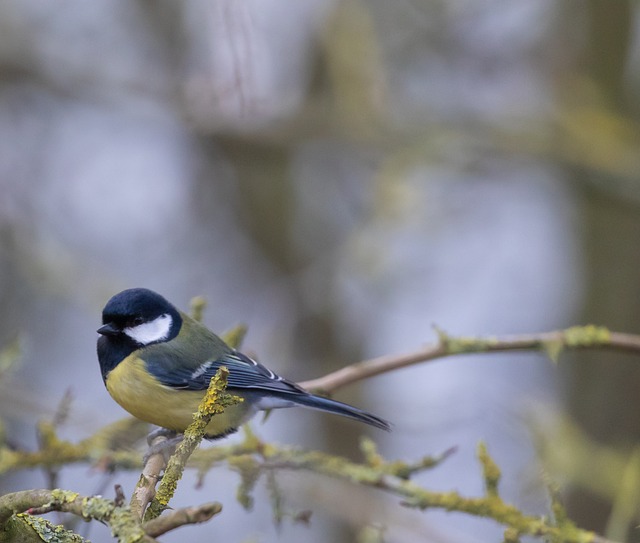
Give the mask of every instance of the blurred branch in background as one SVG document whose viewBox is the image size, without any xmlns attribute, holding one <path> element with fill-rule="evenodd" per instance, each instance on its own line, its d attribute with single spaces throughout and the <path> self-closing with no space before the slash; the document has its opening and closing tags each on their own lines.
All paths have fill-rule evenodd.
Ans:
<svg viewBox="0 0 640 543">
<path fill-rule="evenodd" d="M 20 339 L 16 338 L 15 340 L 11 341 L 0 350 L 0 381 L 7 378 L 12 369 L 14 369 L 20 359 L 21 351 Z"/>
<path fill-rule="evenodd" d="M 563 349 L 586 349 L 603 348 L 640 354 L 640 336 L 610 331 L 606 328 L 588 325 L 573 327 L 563 330 L 544 333 L 512 336 L 499 338 L 495 337 L 484 338 L 476 337 L 453 337 L 436 328 L 439 341 L 420 350 L 402 355 L 389 355 L 353 364 L 319 378 L 298 383 L 304 388 L 329 393 L 360 380 L 401 368 L 453 355 L 528 350 L 539 350 L 545 353 L 556 363 Z"/>
<path fill-rule="evenodd" d="M 451 450 L 437 457 L 426 457 L 413 464 L 396 461 L 388 462 L 378 454 L 372 441 L 366 440 L 361 443 L 365 461 L 358 463 L 317 451 L 305 451 L 262 442 L 248 431 L 245 441 L 238 446 L 209 449 L 194 458 L 194 465 L 202 464 L 208 470 L 216 463 L 224 461 L 239 472 L 243 480 L 251 472 L 252 489 L 260 473 L 276 470 L 308 470 L 353 483 L 383 490 L 402 498 L 402 506 L 421 509 L 442 509 L 495 520 L 504 526 L 511 541 L 517 541 L 520 536 L 527 535 L 568 543 L 605 542 L 605 538 L 580 529 L 567 518 L 560 503 L 555 500 L 553 506 L 555 518 L 548 517 L 528 516 L 515 507 L 504 502 L 499 493 L 500 471 L 482 443 L 478 449 L 478 457 L 482 468 L 486 491 L 485 496 L 469 498 L 455 492 L 442 493 L 430 491 L 410 481 L 411 476 L 424 470 L 434 468 L 451 454 Z M 146 522 L 140 529 L 131 510 L 118 503 L 103 498 L 83 497 L 76 493 L 57 490 L 31 490 L 0 496 L 0 531 L 24 529 L 25 518 L 18 514 L 25 512 L 36 515 L 52 511 L 63 511 L 109 523 L 115 537 L 122 541 L 128 541 L 130 537 L 164 533 L 169 527 L 177 528 L 185 524 L 207 520 L 220 511 L 220 506 L 212 504 L 170 512 L 169 519 L 151 521 L 151 527 Z"/>
<path fill-rule="evenodd" d="M 541 460 L 550 475 L 579 489 L 588 491 L 613 504 L 613 508 L 607 523 L 605 534 L 609 538 L 622 541 L 626 540 L 628 532 L 636 526 L 640 520 L 640 453 L 637 447 L 624 450 L 599 443 L 591 438 L 575 422 L 551 413 L 551 422 L 533 425 L 536 443 Z"/>
<path fill-rule="evenodd" d="M 561 123 L 566 129 L 562 152 L 570 158 L 566 174 L 582 189 L 585 296 L 578 319 L 593 322 L 606 322 L 608 326 L 636 333 L 640 332 L 640 283 L 637 276 L 640 263 L 637 241 L 640 237 L 640 217 L 638 207 L 640 193 L 638 149 L 640 134 L 638 123 L 638 59 L 637 54 L 638 4 L 630 1 L 620 1 L 607 5 L 597 0 L 590 0 L 583 4 L 584 27 L 583 42 L 570 76 L 563 75 L 557 79 Z M 637 456 L 633 452 L 640 438 L 639 398 L 640 367 L 618 353 L 584 353 L 580 357 L 573 355 L 562 368 L 563 398 L 569 418 L 581 431 L 567 432 L 567 438 L 580 448 L 570 447 L 578 467 L 585 451 L 591 452 L 593 482 L 606 478 L 610 468 L 620 483 L 609 489 L 608 495 L 593 491 L 592 485 L 570 480 L 565 492 L 568 513 L 581 525 L 623 540 L 638 542 Z M 618 462 L 603 463 L 602 449 L 618 450 L 624 459 L 622 469 L 617 469 Z M 582 464 L 579 479 L 584 479 L 586 472 Z M 587 435 L 585 444 L 575 437 Z"/>
<path fill-rule="evenodd" d="M 73 373 L 81 393 L 90 398 L 102 384 L 86 363 L 91 341 L 84 326 L 99 302 L 115 285 L 152 281 L 186 296 L 203 285 L 218 291 L 219 317 L 254 318 L 253 329 L 274 359 L 296 361 L 298 375 L 323 375 L 344 360 L 362 360 L 366 353 L 404 352 L 420 326 L 435 319 L 467 332 L 558 329 L 572 322 L 603 322 L 610 328 L 638 332 L 639 161 L 637 7 L 633 2 L 474 1 L 428 2 L 222 0 L 178 3 L 71 3 L 64 17 L 46 2 L 7 2 L 0 10 L 0 131 L 3 141 L 0 164 L 0 296 L 4 310 L 0 336 L 24 328 L 30 348 L 22 377 L 24 388 L 10 386 L 0 364 L 3 416 L 13 409 L 8 434 L 25 442 L 33 412 L 47 413 Z M 632 442 L 640 437 L 637 413 L 640 367 L 633 359 L 593 357 L 583 350 L 575 365 L 562 364 L 572 413 L 596 438 Z M 620 337 L 595 328 L 596 343 L 572 346 L 569 330 L 520 337 L 490 338 L 447 338 L 410 354 L 367 361 L 304 384 L 332 391 L 368 376 L 455 353 L 542 350 L 554 359 L 562 349 L 604 346 L 608 353 L 637 349 Z M 425 398 L 431 422 L 406 420 L 408 431 L 395 433 L 393 446 L 423 448 L 434 429 L 458 427 L 457 439 L 475 439 L 474 429 L 458 422 L 507 405 L 496 432 L 519 404 L 498 393 L 499 404 L 490 406 L 491 386 L 469 392 L 467 384 L 478 376 L 465 374 L 434 380 L 440 394 L 425 394 L 425 384 L 408 380 L 388 393 L 407 402 Z M 98 462 L 101 468 L 139 469 L 139 459 L 119 446 L 136 442 L 125 434 L 132 421 L 83 441 L 97 418 L 88 412 L 86 426 L 70 445 L 49 421 L 39 427 L 41 450 L 7 447 L 0 457 L 2 466 L 44 466 L 55 483 L 54 450 L 60 462 Z M 322 420 L 311 432 L 336 448 L 354 439 L 351 432 L 327 431 L 336 421 Z M 625 490 L 611 514 L 598 503 L 612 526 L 624 526 L 635 501 Z M 582 525 L 605 530 L 581 495 Z M 517 372 L 491 380 L 496 388 L 525 382 Z M 523 448 L 511 447 L 502 467 L 523 461 Z M 374 258 L 390 264 L 372 280 Z M 628 481 L 635 481 L 634 460 L 627 461 Z M 344 288 L 345 280 L 360 289 L 361 298 Z M 574 316 L 585 295 L 585 316 Z M 462 382 L 456 396 L 444 387 Z M 457 486 L 473 481 L 458 472 Z M 398 263 L 398 246 L 407 258 Z"/>
</svg>

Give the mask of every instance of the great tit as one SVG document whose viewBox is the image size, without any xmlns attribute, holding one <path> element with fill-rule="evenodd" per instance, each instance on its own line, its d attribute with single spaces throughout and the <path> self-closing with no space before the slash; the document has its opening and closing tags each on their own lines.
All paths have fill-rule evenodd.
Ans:
<svg viewBox="0 0 640 543">
<path fill-rule="evenodd" d="M 203 325 L 175 307 L 159 294 L 145 288 L 135 288 L 122 291 L 111 298 L 103 310 L 97 350 L 102 376 L 108 391 L 115 401 L 131 414 L 142 420 L 181 434 L 191 422 L 210 380 L 221 365 L 228 368 L 228 392 L 243 398 L 242 402 L 229 407 L 221 414 L 214 416 L 206 429 L 206 437 L 212 440 L 234 432 L 260 410 L 301 406 L 337 414 L 386 430 L 391 429 L 388 422 L 374 415 L 344 403 L 311 394 L 292 382 L 281 377 L 258 362 L 230 347 L 220 338 Z"/>
</svg>

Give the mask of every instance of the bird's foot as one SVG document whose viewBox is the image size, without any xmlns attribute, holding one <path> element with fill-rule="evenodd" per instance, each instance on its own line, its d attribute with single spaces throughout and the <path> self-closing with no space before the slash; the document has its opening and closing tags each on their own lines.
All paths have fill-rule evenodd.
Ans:
<svg viewBox="0 0 640 543">
<path fill-rule="evenodd" d="M 159 437 L 164 437 L 168 440 L 173 438 L 180 434 L 176 431 L 161 427 L 157 427 L 147 435 L 147 442 L 148 446 L 152 446 L 154 440 Z"/>
<path fill-rule="evenodd" d="M 143 458 L 143 464 L 146 464 L 150 457 L 157 454 L 162 454 L 166 465 L 169 459 L 174 452 L 177 446 L 183 440 L 183 435 L 175 431 L 164 428 L 157 428 L 150 433 L 147 437 L 147 442 L 149 447 Z M 160 437 L 164 437 L 165 439 L 154 443 L 155 440 Z"/>
</svg>

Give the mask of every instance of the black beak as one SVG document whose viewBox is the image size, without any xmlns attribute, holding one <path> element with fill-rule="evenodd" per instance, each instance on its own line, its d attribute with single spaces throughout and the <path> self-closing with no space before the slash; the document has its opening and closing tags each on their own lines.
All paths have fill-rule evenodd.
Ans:
<svg viewBox="0 0 640 543">
<path fill-rule="evenodd" d="M 106 323 L 97 330 L 98 333 L 102 335 L 108 336 L 112 336 L 119 335 L 121 331 L 112 323 Z"/>
</svg>

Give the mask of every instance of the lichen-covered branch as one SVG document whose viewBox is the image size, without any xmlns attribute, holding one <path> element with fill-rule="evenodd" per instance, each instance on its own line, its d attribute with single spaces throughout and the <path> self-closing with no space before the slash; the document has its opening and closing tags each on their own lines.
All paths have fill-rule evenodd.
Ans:
<svg viewBox="0 0 640 543">
<path fill-rule="evenodd" d="M 221 511 L 221 505 L 217 503 L 208 503 L 197 506 L 176 510 L 142 525 L 139 518 L 129 507 L 122 505 L 121 500 L 112 500 L 97 496 L 82 496 L 74 492 L 61 490 L 38 489 L 11 493 L 0 497 L 0 543 L 19 541 L 66 541 L 70 543 L 85 541 L 79 536 L 38 516 L 53 511 L 68 512 L 86 520 L 97 520 L 110 526 L 113 535 L 119 542 L 129 542 L 154 543 L 156 537 L 184 525 L 205 522 Z"/>
<path fill-rule="evenodd" d="M 154 519 L 149 521 L 144 524 L 145 532 L 150 536 L 157 537 L 167 532 L 185 525 L 190 524 L 202 523 L 207 521 L 222 511 L 222 505 L 216 502 L 211 502 L 199 506 L 189 507 L 174 510 Z"/>
<path fill-rule="evenodd" d="M 538 424 L 533 426 L 535 442 L 538 455 L 550 476 L 560 477 L 612 504 L 612 509 L 605 532 L 610 539 L 624 539 L 628 530 L 638 525 L 640 497 L 640 449 L 636 447 L 629 449 L 602 444 L 587 436 L 577 425 L 566 418 L 555 416 L 552 424 L 546 424 L 542 427 Z"/>
<path fill-rule="evenodd" d="M 606 539 L 590 531 L 581 529 L 568 519 L 560 503 L 552 497 L 554 517 L 529 516 L 514 506 L 503 501 L 499 494 L 500 470 L 489 454 L 485 445 L 481 444 L 477 450 L 485 484 L 485 495 L 478 497 L 466 497 L 456 492 L 435 492 L 424 488 L 410 480 L 408 475 L 419 471 L 415 465 L 420 465 L 424 469 L 435 466 L 447 457 L 450 452 L 435 458 L 424 459 L 414 464 L 384 460 L 376 451 L 371 441 L 364 441 L 362 447 L 365 457 L 364 463 L 357 463 L 318 451 L 307 451 L 260 442 L 250 433 L 247 442 L 242 445 L 244 452 L 236 456 L 237 451 L 231 448 L 225 449 L 233 455 L 226 459 L 232 469 L 259 474 L 267 470 L 306 470 L 389 492 L 401 498 L 404 506 L 422 509 L 437 509 L 460 512 L 475 516 L 492 519 L 505 527 L 506 533 L 514 541 L 525 535 L 566 543 L 607 543 Z M 199 458 L 194 459 L 196 463 L 205 462 L 206 450 Z M 216 455 L 216 462 L 221 461 L 220 455 Z"/>
<path fill-rule="evenodd" d="M 145 514 L 145 520 L 150 520 L 160 515 L 167 507 L 176 490 L 178 482 L 181 478 L 189 458 L 198 446 L 203 438 L 207 426 L 214 415 L 223 413 L 224 409 L 239 402 L 242 398 L 224 393 L 227 385 L 228 370 L 225 366 L 221 366 L 211 380 L 207 391 L 199 406 L 198 410 L 194 415 L 194 420 L 185 431 L 183 439 L 169 460 L 163 477 L 155 496 Z"/>
<path fill-rule="evenodd" d="M 242 401 L 242 399 L 225 393 L 228 374 L 227 368 L 223 366 L 216 373 L 210 383 L 207 391 L 199 405 L 198 411 L 194 415 L 194 421 L 185 431 L 183 439 L 170 459 L 157 494 L 155 489 L 160 472 L 165 466 L 163 454 L 156 454 L 148 458 L 132 498 L 132 507 L 137 514 L 149 522 L 160 515 L 173 495 L 189 458 L 200 444 L 208 424 L 213 416 L 222 413 L 226 407 Z M 246 332 L 246 327 L 240 325 L 223 334 L 223 339 L 231 346 L 235 348 L 239 346 Z M 203 298 L 197 297 L 191 300 L 191 312 L 194 319 L 200 321 L 206 304 Z"/>
<path fill-rule="evenodd" d="M 571 327 L 567 329 L 537 334 L 518 335 L 501 337 L 453 337 L 436 328 L 438 341 L 413 352 L 399 355 L 387 355 L 350 365 L 319 378 L 298 383 L 305 389 L 330 393 L 338 389 L 361 380 L 405 367 L 434 360 L 453 355 L 510 351 L 536 350 L 544 352 L 555 362 L 564 349 L 609 349 L 640 354 L 640 336 L 610 331 L 606 328 L 589 325 Z"/>
<path fill-rule="evenodd" d="M 10 448 L 5 443 L 0 443 L 0 475 L 22 469 L 59 467 L 79 463 L 94 463 L 106 469 L 139 469 L 141 465 L 141 457 L 139 453 L 128 449 L 141 440 L 148 431 L 148 424 L 142 422 L 132 418 L 126 418 L 106 426 L 97 431 L 94 435 L 77 443 L 72 443 L 58 438 L 54 427 L 48 423 L 39 424 L 40 442 L 40 450 L 34 451 L 18 450 Z"/>
<path fill-rule="evenodd" d="M 100 497 L 86 497 L 70 491 L 37 489 L 12 493 L 0 497 L 0 534 L 17 529 L 16 524 L 26 523 L 34 530 L 40 527 L 36 523 L 29 521 L 25 515 L 38 515 L 53 511 L 69 512 L 85 519 L 94 519 L 108 524 L 115 538 L 122 542 L 137 541 L 144 543 L 152 543 L 156 540 L 147 535 L 138 521 L 128 508 L 116 505 L 115 501 Z"/>
<path fill-rule="evenodd" d="M 372 441 L 366 440 L 362 442 L 363 462 L 359 463 L 318 451 L 309 451 L 266 443 L 260 440 L 251 431 L 246 431 L 245 440 L 241 443 L 196 451 L 189 459 L 189 464 L 199 469 L 201 477 L 215 465 L 225 462 L 243 476 L 241 499 L 250 501 L 253 488 L 260 475 L 277 470 L 305 470 L 337 478 L 388 492 L 401 498 L 402 505 L 422 509 L 444 509 L 492 519 L 505 526 L 505 541 L 518 541 L 521 536 L 528 535 L 566 543 L 603 543 L 607 540 L 591 532 L 579 528 L 569 520 L 557 497 L 552 493 L 552 515 L 545 517 L 529 516 L 514 506 L 503 501 L 499 493 L 500 471 L 483 444 L 479 446 L 478 454 L 485 486 L 485 496 L 467 498 L 456 492 L 433 492 L 410 480 L 415 473 L 436 466 L 451 454 L 452 449 L 434 457 L 426 457 L 410 463 L 386 460 L 377 450 Z M 26 511 L 36 514 L 52 510 L 66 511 L 106 522 L 112 527 L 115 535 L 131 533 L 133 521 L 139 526 L 139 515 L 130 509 L 103 498 L 81 498 L 72 493 L 55 494 L 48 490 L 36 490 L 0 497 L 0 526 L 16 513 Z M 219 511 L 219 504 L 206 504 L 197 509 L 190 508 L 169 513 L 141 525 L 146 539 L 187 523 L 205 521 Z"/>
<path fill-rule="evenodd" d="M 159 452 L 149 456 L 146 460 L 141 474 L 132 494 L 130 502 L 130 507 L 132 511 L 141 522 L 145 512 L 156 495 L 156 486 L 160 479 L 160 475 L 165 466 L 165 461 L 163 453 Z M 158 446 L 165 441 L 167 437 L 161 436 L 154 439 L 150 444 L 151 447 Z"/>
<path fill-rule="evenodd" d="M 177 450 L 175 462 L 169 472 L 169 478 L 165 472 L 165 483 L 162 488 L 159 499 L 169 500 L 164 494 L 167 490 L 169 481 L 178 481 L 189 457 L 197 447 L 201 440 L 207 425 L 213 415 L 217 413 L 221 413 L 225 406 L 230 405 L 241 399 L 223 394 L 226 387 L 227 369 L 221 368 L 209 385 L 209 390 L 203 398 L 198 410 L 194 415 L 194 422 L 185 434 L 182 447 Z M 154 509 L 147 515 L 147 519 L 158 515 L 166 505 L 154 500 L 156 496 L 156 486 L 160 479 L 160 473 L 166 467 L 165 456 L 160 452 L 147 457 L 141 475 L 132 495 L 130 506 L 139 519 L 143 519 L 150 503 L 154 503 Z M 223 336 L 225 341 L 234 348 L 239 346 L 246 332 L 246 327 L 239 325 L 226 332 Z M 194 319 L 201 321 L 206 303 L 201 296 L 191 299 L 191 313 Z M 151 447 L 161 447 L 167 436 L 157 436 L 150 444 Z"/>
<path fill-rule="evenodd" d="M 58 490 L 34 490 L 0 496 L 0 543 L 6 538 L 8 525 L 31 531 L 62 529 L 36 516 L 49 511 L 64 511 L 110 524 L 115 537 L 124 540 L 153 541 L 153 537 L 186 524 L 206 521 L 221 510 L 220 504 L 213 503 L 162 513 L 166 508 L 186 465 L 198 468 L 200 483 L 213 465 L 225 463 L 241 475 L 238 497 L 244 504 L 251 504 L 254 486 L 263 474 L 273 475 L 275 470 L 307 470 L 385 491 L 399 497 L 404 506 L 422 509 L 444 509 L 492 519 L 504 526 L 504 541 L 517 542 L 523 536 L 532 536 L 565 543 L 605 543 L 607 539 L 579 528 L 569 520 L 556 492 L 550 491 L 551 508 L 549 517 L 530 516 L 504 501 L 499 493 L 500 471 L 483 444 L 479 446 L 478 455 L 485 487 L 485 495 L 477 497 L 465 497 L 456 492 L 434 492 L 412 482 L 413 474 L 437 465 L 452 453 L 453 448 L 435 457 L 426 457 L 411 463 L 385 460 L 371 441 L 362 441 L 363 462 L 358 463 L 317 451 L 308 451 L 261 442 L 248 428 L 244 442 L 196 451 L 210 418 L 238 399 L 225 393 L 227 373 L 223 367 L 212 381 L 193 423 L 168 465 L 155 497 L 155 487 L 164 463 L 163 455 L 152 456 L 145 466 L 129 507 L 124 506 L 122 493 L 114 500 L 83 496 Z M 414 364 L 456 354 L 527 350 L 542 350 L 555 361 L 564 349 L 606 348 L 640 353 L 640 337 L 587 326 L 546 333 L 498 338 L 453 338 L 438 330 L 439 341 L 413 353 L 364 361 L 315 380 L 301 383 L 307 388 L 330 392 L 355 381 Z M 13 450 L 0 440 L 0 474 L 19 469 L 38 467 L 53 470 L 70 463 L 91 463 L 105 469 L 140 469 L 140 454 L 123 450 L 139 442 L 148 429 L 147 425 L 130 418 L 101 429 L 92 436 L 76 444 L 59 439 L 54 424 L 44 423 L 39 426 L 40 450 L 34 452 Z M 628 505 L 636 499 L 630 490 L 619 502 L 620 527 L 631 518 Z M 236 346 L 243 338 L 244 328 L 238 327 L 225 338 Z M 201 311 L 202 307 L 195 303 L 194 312 Z"/>
<path fill-rule="evenodd" d="M 367 378 L 404 367 L 445 357 L 450 355 L 523 350 L 542 350 L 555 361 L 564 349 L 608 348 L 640 354 L 640 336 L 609 331 L 605 328 L 590 326 L 569 328 L 565 330 L 534 334 L 511 336 L 500 338 L 479 338 L 451 337 L 439 330 L 439 341 L 414 352 L 402 355 L 390 355 L 360 362 L 318 378 L 300 383 L 304 388 L 332 392 L 342 387 Z M 105 427 L 89 438 L 77 444 L 55 439 L 46 440 L 40 451 L 33 452 L 12 450 L 0 442 L 0 474 L 25 468 L 59 466 L 75 463 L 95 462 L 107 468 L 138 469 L 142 466 L 139 454 L 124 450 L 141 439 L 147 433 L 148 425 L 130 418 Z M 245 327 L 237 327 L 224 335 L 225 341 L 236 347 L 244 335 Z M 194 308 L 201 312 L 200 306 L 195 304 Z"/>
</svg>

